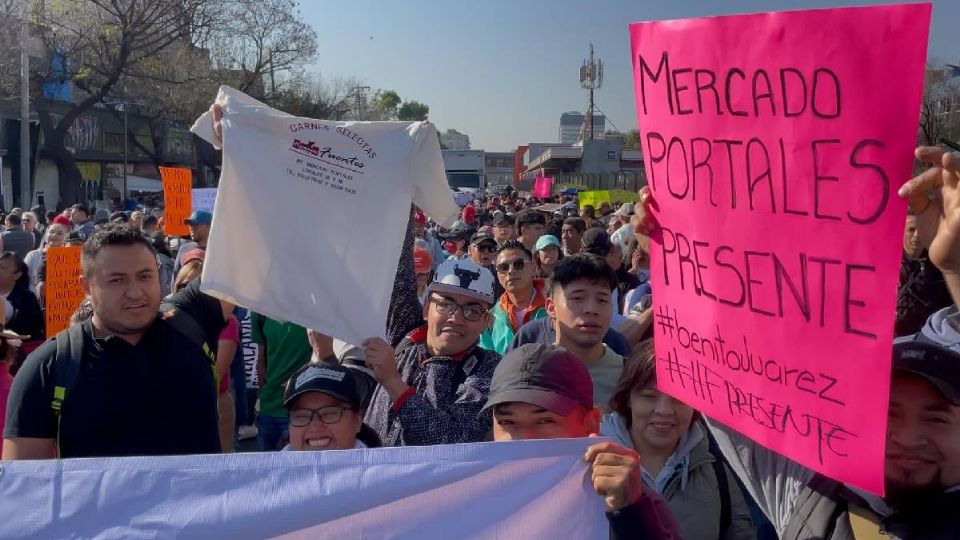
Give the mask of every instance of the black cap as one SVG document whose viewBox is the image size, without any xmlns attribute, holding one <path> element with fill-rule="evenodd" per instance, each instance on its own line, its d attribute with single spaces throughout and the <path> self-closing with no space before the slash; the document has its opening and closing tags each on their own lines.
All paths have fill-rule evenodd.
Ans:
<svg viewBox="0 0 960 540">
<path fill-rule="evenodd" d="M 453 225 L 448 231 L 439 235 L 441 239 L 450 240 L 457 240 L 463 238 L 468 238 L 476 231 L 472 227 L 463 222 L 457 221 Z"/>
<path fill-rule="evenodd" d="M 591 253 L 599 256 L 604 257 L 610 252 L 612 245 L 608 234 L 603 229 L 595 227 L 590 227 L 584 234 L 582 238 L 582 248 L 584 252 Z"/>
<path fill-rule="evenodd" d="M 960 406 L 960 354 L 928 340 L 919 334 L 912 340 L 904 340 L 896 342 L 893 349 L 893 369 L 897 371 L 904 371 L 921 377 L 938 389 L 947 401 L 956 406 Z"/>
<path fill-rule="evenodd" d="M 505 213 L 495 214 L 492 223 L 494 227 L 504 223 L 506 223 L 510 225 L 514 225 L 515 221 L 513 216 Z"/>
<path fill-rule="evenodd" d="M 287 408 L 300 396 L 309 392 L 321 392 L 348 403 L 357 411 L 361 411 L 362 397 L 359 382 L 351 370 L 337 364 L 325 363 L 310 363 L 293 374 L 287 382 L 285 388 L 283 406 Z"/>
<path fill-rule="evenodd" d="M 471 237 L 470 244 L 479 246 L 481 243 L 486 242 L 492 243 L 496 247 L 497 242 L 491 235 L 481 232 L 477 232 Z"/>
<path fill-rule="evenodd" d="M 538 343 L 521 346 L 507 353 L 498 364 L 493 375 L 489 397 L 483 409 L 504 403 L 521 402 L 539 406 L 561 416 L 569 415 L 579 405 L 589 409 L 593 407 L 593 383 L 585 364 L 577 357 L 562 347 Z"/>
</svg>

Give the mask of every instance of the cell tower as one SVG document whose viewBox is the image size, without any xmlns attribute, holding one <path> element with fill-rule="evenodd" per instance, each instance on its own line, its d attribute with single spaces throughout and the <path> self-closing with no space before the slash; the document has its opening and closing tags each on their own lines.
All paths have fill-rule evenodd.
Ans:
<svg viewBox="0 0 960 540">
<path fill-rule="evenodd" d="M 594 92 L 602 86 L 603 78 L 603 63 L 600 59 L 595 58 L 593 45 L 591 42 L 590 47 L 590 54 L 588 59 L 584 60 L 580 68 L 580 79 L 581 87 L 589 91 L 589 104 L 580 136 L 580 140 L 592 140 L 594 137 Z"/>
</svg>

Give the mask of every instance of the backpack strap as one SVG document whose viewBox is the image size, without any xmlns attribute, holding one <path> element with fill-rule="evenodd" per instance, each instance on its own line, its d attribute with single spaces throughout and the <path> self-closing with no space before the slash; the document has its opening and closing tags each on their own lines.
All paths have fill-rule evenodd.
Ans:
<svg viewBox="0 0 960 540">
<path fill-rule="evenodd" d="M 73 324 L 55 336 L 56 348 L 53 376 L 54 382 L 53 396 L 50 404 L 57 421 L 57 431 L 55 441 L 57 456 L 60 457 L 61 449 L 61 438 L 60 425 L 64 400 L 73 388 L 79 375 L 83 354 L 83 348 L 84 340 L 82 324 Z"/>
<path fill-rule="evenodd" d="M 187 338 L 191 343 L 199 348 L 207 359 L 214 379 L 214 392 L 218 394 L 221 380 L 216 368 L 216 354 L 209 344 L 204 330 L 192 315 L 169 303 L 163 303 L 160 308 L 161 318 L 179 333 Z"/>
<path fill-rule="evenodd" d="M 216 364 L 216 358 L 215 354 L 207 341 L 206 333 L 197 321 L 189 314 L 171 304 L 166 303 L 161 305 L 161 312 L 164 314 L 173 313 L 169 315 L 164 315 L 164 320 L 196 346 L 200 348 L 211 363 Z"/>
<path fill-rule="evenodd" d="M 721 509 L 720 526 L 718 538 L 724 538 L 731 524 L 732 518 L 731 499 L 729 483 L 721 451 L 720 451 L 714 438 L 708 435 L 709 452 L 713 455 L 714 459 L 712 465 L 717 479 L 718 487 L 721 503 Z"/>
</svg>

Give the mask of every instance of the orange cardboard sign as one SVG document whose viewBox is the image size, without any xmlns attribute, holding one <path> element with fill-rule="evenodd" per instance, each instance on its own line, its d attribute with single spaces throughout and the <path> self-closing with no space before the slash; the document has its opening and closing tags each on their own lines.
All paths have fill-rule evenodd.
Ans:
<svg viewBox="0 0 960 540">
<path fill-rule="evenodd" d="M 183 221 L 191 215 L 192 181 L 192 170 L 183 168 L 159 167 L 164 189 L 164 233 L 169 236 L 185 236 L 189 234 L 189 229 Z"/>
<path fill-rule="evenodd" d="M 76 246 L 50 247 L 47 252 L 47 266 L 45 280 L 45 293 L 46 335 L 49 339 L 68 327 L 73 314 L 85 299 L 85 294 L 80 283 L 81 269 L 81 253 L 82 247 Z"/>
</svg>

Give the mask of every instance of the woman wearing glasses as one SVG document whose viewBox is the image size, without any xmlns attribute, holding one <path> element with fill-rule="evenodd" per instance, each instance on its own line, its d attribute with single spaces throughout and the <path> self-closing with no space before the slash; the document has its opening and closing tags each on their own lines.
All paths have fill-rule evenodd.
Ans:
<svg viewBox="0 0 960 540">
<path fill-rule="evenodd" d="M 293 374 L 286 385 L 283 405 L 288 410 L 290 442 L 282 451 L 343 450 L 357 448 L 380 447 L 381 443 L 376 433 L 363 423 L 363 387 L 350 369 L 333 363 L 321 362 L 308 364 Z"/>
</svg>

